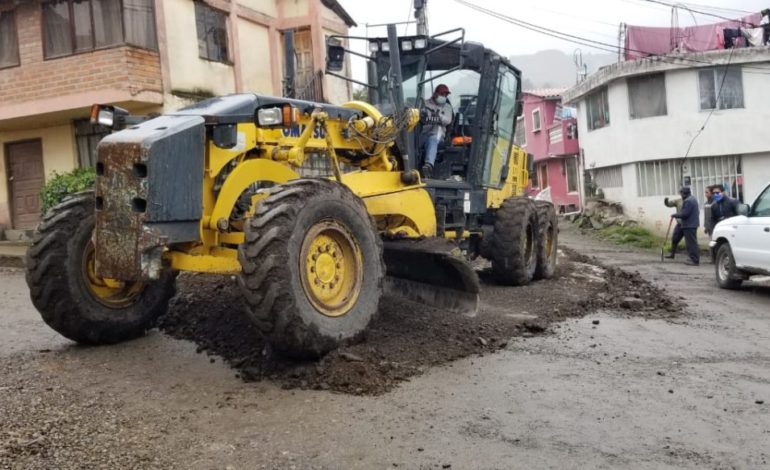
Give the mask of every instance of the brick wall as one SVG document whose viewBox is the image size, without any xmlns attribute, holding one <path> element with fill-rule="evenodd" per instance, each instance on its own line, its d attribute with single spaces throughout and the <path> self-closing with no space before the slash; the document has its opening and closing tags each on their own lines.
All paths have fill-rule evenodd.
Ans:
<svg viewBox="0 0 770 470">
<path fill-rule="evenodd" d="M 25 2 L 16 9 L 16 18 L 21 66 L 0 70 L 0 104 L 12 104 L 94 90 L 113 89 L 127 90 L 134 94 L 144 91 L 162 91 L 162 83 L 159 57 L 158 52 L 124 46 L 90 52 L 54 59 L 44 60 L 41 21 L 42 14 L 40 5 L 36 2 Z"/>
</svg>

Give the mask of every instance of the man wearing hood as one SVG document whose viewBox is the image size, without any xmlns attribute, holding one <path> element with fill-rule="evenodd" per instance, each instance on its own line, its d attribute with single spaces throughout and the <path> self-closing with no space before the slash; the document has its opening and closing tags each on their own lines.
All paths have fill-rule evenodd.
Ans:
<svg viewBox="0 0 770 470">
<path fill-rule="evenodd" d="M 423 127 L 422 136 L 425 153 L 423 169 L 423 178 L 431 178 L 437 154 L 438 144 L 444 139 L 447 126 L 453 121 L 453 109 L 448 100 L 448 96 L 451 92 L 446 84 L 439 84 L 435 89 L 433 95 L 425 103 L 422 111 L 423 117 Z"/>
<path fill-rule="evenodd" d="M 681 238 L 685 238 L 685 246 L 688 254 L 688 258 L 684 264 L 696 266 L 700 263 L 700 251 L 697 240 L 697 230 L 700 224 L 700 212 L 698 200 L 691 193 L 690 187 L 685 186 L 680 189 L 680 195 L 682 198 L 682 206 L 680 210 L 672 215 L 671 218 L 676 218 L 681 229 L 680 234 L 675 233 L 672 239 L 672 244 L 671 253 L 666 257 L 673 259 Z"/>
</svg>

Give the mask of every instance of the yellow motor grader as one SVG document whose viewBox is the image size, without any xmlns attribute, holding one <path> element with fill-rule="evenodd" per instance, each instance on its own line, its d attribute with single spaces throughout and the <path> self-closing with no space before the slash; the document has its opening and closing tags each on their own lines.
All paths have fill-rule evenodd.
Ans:
<svg viewBox="0 0 770 470">
<path fill-rule="evenodd" d="M 118 129 L 98 145 L 95 191 L 74 195 L 46 213 L 27 256 L 27 278 L 33 303 L 51 327 L 73 341 L 92 344 L 114 343 L 143 335 L 167 309 L 179 271 L 237 276 L 252 320 L 277 349 L 291 355 L 320 355 L 360 335 L 378 311 L 379 300 L 385 289 L 448 311 L 475 314 L 481 285 L 469 261 L 479 256 L 491 260 L 493 278 L 505 285 L 520 285 L 553 275 L 556 259 L 557 227 L 553 205 L 522 197 L 528 178 L 527 153 L 511 144 L 519 112 L 520 72 L 501 56 L 479 44 L 458 39 L 424 36 L 396 37 L 395 27 L 388 27 L 388 38 L 369 39 L 369 102 L 354 101 L 340 106 L 279 97 L 241 94 L 212 98 L 156 118 L 137 119 L 112 106 L 95 106 L 92 119 Z M 420 107 L 440 79 L 458 96 L 446 141 L 441 143 L 432 177 L 425 180 L 418 171 L 422 155 Z M 303 178 L 298 171 L 309 157 L 327 158 L 333 174 L 325 178 Z M 339 38 L 329 38 L 327 73 L 339 71 L 347 51 Z"/>
</svg>

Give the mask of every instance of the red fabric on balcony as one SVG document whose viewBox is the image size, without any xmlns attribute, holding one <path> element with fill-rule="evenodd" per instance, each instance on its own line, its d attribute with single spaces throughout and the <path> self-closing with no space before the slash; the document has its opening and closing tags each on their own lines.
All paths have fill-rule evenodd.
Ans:
<svg viewBox="0 0 770 470">
<path fill-rule="evenodd" d="M 719 49 L 723 48 L 723 44 L 719 40 L 723 29 L 730 28 L 751 27 L 760 23 L 762 14 L 757 13 L 739 19 L 706 25 L 685 27 L 681 28 L 633 26 L 627 26 L 625 44 L 625 60 L 632 60 L 655 55 L 664 55 L 675 51 L 684 52 L 699 52 Z"/>
</svg>

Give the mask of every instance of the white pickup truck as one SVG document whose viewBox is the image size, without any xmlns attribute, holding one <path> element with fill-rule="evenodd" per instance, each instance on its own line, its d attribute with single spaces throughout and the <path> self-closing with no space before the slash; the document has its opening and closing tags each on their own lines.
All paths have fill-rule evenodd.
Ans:
<svg viewBox="0 0 770 470">
<path fill-rule="evenodd" d="M 716 278 L 720 287 L 728 289 L 738 289 L 742 282 L 753 275 L 770 275 L 770 183 L 756 199 L 751 206 L 741 204 L 738 211 L 740 215 L 721 221 L 714 227 L 710 244 L 711 250 L 715 257 L 715 264 Z"/>
</svg>

